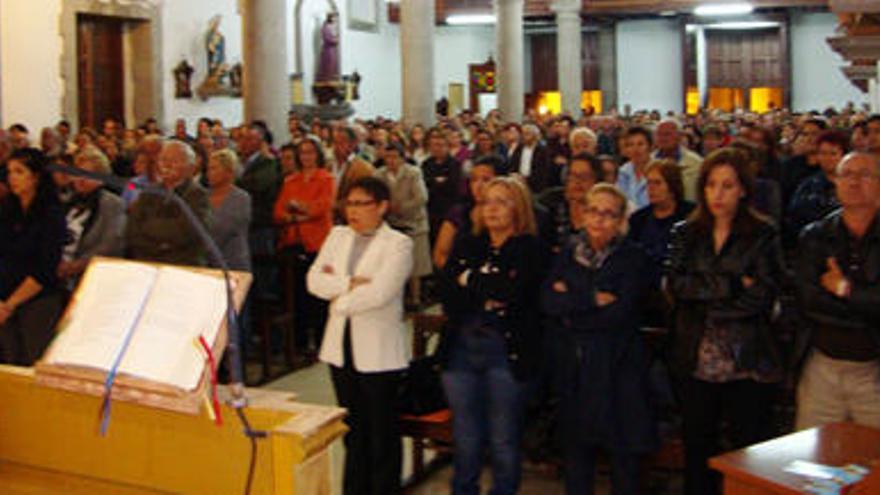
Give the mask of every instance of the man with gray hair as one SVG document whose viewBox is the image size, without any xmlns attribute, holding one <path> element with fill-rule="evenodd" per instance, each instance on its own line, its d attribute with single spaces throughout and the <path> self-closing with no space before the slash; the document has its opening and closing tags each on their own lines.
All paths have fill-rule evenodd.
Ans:
<svg viewBox="0 0 880 495">
<path fill-rule="evenodd" d="M 541 131 L 536 125 L 529 123 L 522 126 L 522 142 L 510 157 L 509 162 L 509 169 L 525 178 L 531 191 L 536 194 L 548 188 L 560 185 L 560 168 L 552 163 L 549 151 L 541 141 Z"/>
<path fill-rule="evenodd" d="M 880 223 L 878 217 L 880 190 L 880 164 L 875 156 L 860 151 L 845 156 L 837 166 L 835 179 L 836 193 L 842 208 L 807 226 L 801 233 L 796 271 L 801 308 L 810 324 L 810 330 L 799 348 L 806 359 L 798 387 L 796 428 L 803 429 L 827 423 L 849 421 L 880 428 L 880 283 Z"/>
<path fill-rule="evenodd" d="M 699 194 L 697 190 L 697 182 L 703 159 L 696 153 L 681 145 L 680 124 L 674 119 L 669 118 L 658 122 L 654 132 L 654 140 L 655 150 L 651 159 L 673 159 L 681 169 L 685 193 L 685 199 L 695 203 Z"/>
<path fill-rule="evenodd" d="M 206 261 L 204 246 L 178 205 L 158 192 L 148 191 L 138 196 L 131 207 L 125 233 L 127 256 L 134 259 L 182 265 L 204 265 Z M 192 179 L 195 169 L 195 154 L 191 146 L 179 140 L 170 140 L 163 143 L 158 159 L 157 176 L 158 185 L 172 194 L 179 196 L 192 210 L 203 225 L 207 226 L 210 219 L 210 206 L 208 192 Z"/>
</svg>

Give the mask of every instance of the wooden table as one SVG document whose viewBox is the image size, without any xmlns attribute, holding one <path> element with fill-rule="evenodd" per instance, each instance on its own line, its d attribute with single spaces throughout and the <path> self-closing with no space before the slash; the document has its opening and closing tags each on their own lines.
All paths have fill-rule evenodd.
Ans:
<svg viewBox="0 0 880 495">
<path fill-rule="evenodd" d="M 850 423 L 837 423 L 802 431 L 712 458 L 709 462 L 710 466 L 724 474 L 724 495 L 757 495 L 761 494 L 800 495 L 807 478 L 782 470 L 793 461 L 800 460 L 835 466 L 840 466 L 852 463 L 868 466 L 880 458 L 880 430 Z"/>
</svg>

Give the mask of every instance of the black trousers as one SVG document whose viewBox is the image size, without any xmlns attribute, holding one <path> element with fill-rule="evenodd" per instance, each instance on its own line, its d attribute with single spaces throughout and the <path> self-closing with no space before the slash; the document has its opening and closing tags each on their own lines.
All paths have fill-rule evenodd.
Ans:
<svg viewBox="0 0 880 495">
<path fill-rule="evenodd" d="M 17 308 L 11 317 L 0 328 L 0 363 L 24 366 L 29 366 L 42 356 L 55 334 L 55 326 L 64 308 L 66 301 L 66 295 L 61 291 L 46 289 L 41 293 Z"/>
<path fill-rule="evenodd" d="M 307 274 L 318 253 L 290 253 L 294 266 L 294 302 L 296 306 L 295 331 L 294 335 L 296 348 L 301 352 L 307 350 L 310 329 L 314 332 L 314 342 L 319 347 L 322 341 L 328 306 L 327 302 L 317 298 L 308 292 L 306 282 Z"/>
<path fill-rule="evenodd" d="M 600 446 L 588 443 L 570 437 L 564 441 L 565 471 L 565 479 L 566 495 L 593 495 L 595 483 L 596 459 Z M 610 451 L 609 454 L 611 462 L 612 495 L 638 495 L 640 491 L 640 463 L 641 455 L 636 453 L 619 451 Z"/>
<path fill-rule="evenodd" d="M 707 462 L 710 457 L 718 454 L 722 420 L 727 420 L 727 436 L 731 449 L 739 449 L 767 439 L 771 433 L 771 408 L 777 389 L 776 385 L 756 382 L 752 380 L 741 380 L 725 383 L 713 383 L 691 378 L 682 383 L 683 437 L 686 457 L 685 478 L 685 495 L 715 495 L 720 493 L 720 476 L 709 468 Z"/>
<path fill-rule="evenodd" d="M 345 365 L 341 367 L 331 366 L 331 377 L 339 405 L 349 410 L 345 421 L 350 430 L 343 439 L 346 448 L 343 487 L 343 495 L 395 495 L 401 492 L 402 447 L 398 423 L 398 391 L 402 371 L 364 373 L 354 370 L 351 357 L 350 330 L 347 324 L 344 337 Z"/>
</svg>

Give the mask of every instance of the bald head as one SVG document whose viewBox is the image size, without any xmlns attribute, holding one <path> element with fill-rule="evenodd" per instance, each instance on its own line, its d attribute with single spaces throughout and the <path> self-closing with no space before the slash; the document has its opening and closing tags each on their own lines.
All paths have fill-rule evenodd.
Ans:
<svg viewBox="0 0 880 495">
<path fill-rule="evenodd" d="M 845 211 L 853 209 L 871 209 L 876 210 L 878 206 L 877 198 L 880 197 L 880 163 L 875 155 L 863 152 L 852 152 L 843 157 L 836 169 L 836 190 L 838 198 Z"/>
<path fill-rule="evenodd" d="M 662 152 L 667 153 L 673 153 L 679 148 L 679 126 L 678 122 L 672 119 L 665 119 L 656 126 L 654 139 L 656 147 Z"/>
</svg>

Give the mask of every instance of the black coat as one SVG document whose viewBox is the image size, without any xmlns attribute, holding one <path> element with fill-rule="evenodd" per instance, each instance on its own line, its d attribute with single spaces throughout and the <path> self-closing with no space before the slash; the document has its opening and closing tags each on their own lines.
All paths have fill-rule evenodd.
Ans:
<svg viewBox="0 0 880 495">
<path fill-rule="evenodd" d="M 469 234 L 458 237 L 442 273 L 442 296 L 444 311 L 449 319 L 447 345 L 451 347 L 456 345 L 458 333 L 472 325 L 490 325 L 505 338 L 509 363 L 516 379 L 523 381 L 537 374 L 541 353 L 541 335 L 538 305 L 538 291 L 544 272 L 545 251 L 537 237 L 530 235 L 512 236 L 498 249 L 492 249 L 487 234 L 476 235 Z M 503 310 L 486 310 L 485 305 L 490 299 L 505 304 Z M 463 287 L 458 283 L 460 275 L 469 270 L 467 284 Z"/>
<path fill-rule="evenodd" d="M 876 218 L 861 241 L 861 272 L 849 273 L 845 263 L 848 244 L 846 228 L 841 217 L 842 210 L 837 210 L 824 218 L 805 227 L 801 234 L 799 243 L 796 276 L 800 305 L 803 313 L 812 325 L 807 325 L 799 337 L 795 357 L 799 359 L 804 357 L 809 346 L 811 335 L 811 326 L 826 324 L 841 330 L 868 331 L 880 348 L 880 217 Z M 827 260 L 830 256 L 837 260 L 851 284 L 851 295 L 845 299 L 830 294 L 820 284 L 820 276 L 827 271 Z"/>
<path fill-rule="evenodd" d="M 779 234 L 775 225 L 756 219 L 750 233 L 735 227 L 719 253 L 715 253 L 712 233 L 696 228 L 691 221 L 680 222 L 674 229 L 666 267 L 667 289 L 674 301 L 669 364 L 674 374 L 681 378 L 690 377 L 695 368 L 698 348 L 707 326 L 716 325 L 729 331 L 736 341 L 733 357 L 738 371 L 750 371 L 771 374 L 781 370 L 781 363 L 770 319 L 784 275 Z M 746 275 L 755 281 L 750 287 L 744 287 L 742 279 Z"/>
<path fill-rule="evenodd" d="M 554 163 L 546 146 L 539 143 L 535 148 L 532 155 L 530 173 L 527 179 L 528 186 L 532 192 L 536 194 L 541 192 L 548 188 L 561 185 L 560 167 Z M 507 163 L 508 168 L 510 172 L 521 173 L 520 168 L 520 163 L 522 155 L 523 145 L 519 145 L 510 157 Z"/>
<path fill-rule="evenodd" d="M 616 451 L 647 452 L 656 447 L 657 439 L 654 419 L 650 405 L 647 375 L 648 365 L 647 355 L 639 330 L 641 308 L 648 280 L 640 275 L 650 268 L 650 260 L 642 249 L 629 240 L 623 240 L 598 269 L 589 269 L 576 262 L 573 257 L 574 246 L 569 245 L 557 256 L 541 291 L 542 309 L 554 319 L 557 339 L 554 355 L 556 388 L 561 400 L 561 434 L 565 436 L 577 435 L 584 441 L 601 445 Z M 595 305 L 596 291 L 610 292 L 616 296 L 617 301 L 604 307 Z M 569 290 L 561 293 L 554 290 L 553 283 L 563 281 Z"/>
</svg>

